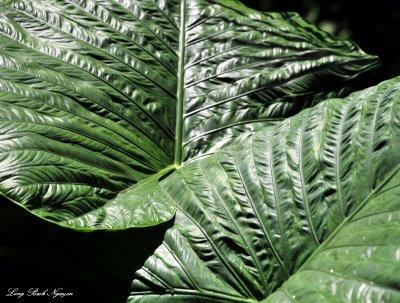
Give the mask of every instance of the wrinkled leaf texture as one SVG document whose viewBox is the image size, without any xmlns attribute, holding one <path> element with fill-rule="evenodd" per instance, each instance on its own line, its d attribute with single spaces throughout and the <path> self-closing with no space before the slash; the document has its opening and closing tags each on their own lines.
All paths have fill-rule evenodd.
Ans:
<svg viewBox="0 0 400 303">
<path fill-rule="evenodd" d="M 336 40 L 292 13 L 263 13 L 252 10 L 235 1 L 219 0 L 97 0 L 0 0 L 0 193 L 40 217 L 71 227 L 86 229 L 141 227 L 153 225 L 172 219 L 175 211 L 174 199 L 159 188 L 158 180 L 185 160 L 193 160 L 213 153 L 262 126 L 274 124 L 327 97 L 344 94 L 353 80 L 376 65 L 376 58 L 365 54 L 352 42 Z M 253 289 L 239 288 L 248 295 L 266 293 L 258 280 Z M 315 242 L 322 237 L 321 232 L 311 224 Z M 337 221 L 349 211 L 343 201 Z M 296 167 L 308 164 L 292 162 L 290 169 L 295 178 Z M 303 174 L 311 174 L 316 164 L 312 164 Z M 220 198 L 232 199 L 228 189 Z M 306 193 L 297 188 L 296 200 Z M 232 155 L 225 151 L 226 161 L 227 166 Z M 309 196 L 309 204 L 313 204 L 318 197 Z M 252 279 L 252 274 L 237 280 L 241 280 Z M 297 145 L 295 133 L 291 147 Z M 190 165 L 182 174 L 195 167 Z M 256 265 L 260 270 L 265 264 Z"/>
<path fill-rule="evenodd" d="M 175 201 L 178 209 L 173 227 L 166 232 L 163 243 L 135 274 L 128 302 L 256 302 L 265 298 L 265 302 L 400 302 L 400 170 L 400 78 L 395 78 L 379 85 L 350 95 L 345 99 L 330 99 L 279 124 L 262 129 L 247 138 L 212 155 L 188 164 L 162 181 L 159 186 Z"/>
</svg>

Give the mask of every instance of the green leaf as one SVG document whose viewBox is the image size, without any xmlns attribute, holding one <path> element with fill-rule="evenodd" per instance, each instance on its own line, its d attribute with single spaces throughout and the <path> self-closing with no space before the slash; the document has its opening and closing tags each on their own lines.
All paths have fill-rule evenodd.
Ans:
<svg viewBox="0 0 400 303">
<path fill-rule="evenodd" d="M 163 243 L 135 274 L 128 302 L 257 302 L 271 295 L 268 302 L 294 301 L 309 302 L 357 302 L 372 301 L 397 302 L 400 296 L 398 275 L 400 243 L 399 214 L 399 175 L 397 167 L 400 163 L 400 77 L 354 94 L 345 99 L 331 99 L 286 120 L 276 126 L 264 128 L 246 139 L 205 158 L 192 162 L 163 180 L 160 185 L 175 201 L 177 210 L 174 226 L 167 231 Z"/>
<path fill-rule="evenodd" d="M 364 202 L 361 208 L 346 219 L 330 238 L 319 247 L 299 271 L 295 274 L 278 290 L 263 302 L 267 303 L 280 302 L 400 302 L 400 285 L 400 229 L 400 167 L 398 167 L 386 182 L 382 183 Z"/>
<path fill-rule="evenodd" d="M 207 0 L 181 1 L 187 10 L 185 35 L 186 39 L 185 48 L 184 79 L 178 89 L 182 87 L 184 94 L 177 104 L 182 103 L 183 125 L 182 135 L 183 159 L 187 160 L 215 152 L 224 146 L 230 145 L 235 138 L 288 117 L 332 94 L 341 82 L 341 95 L 346 92 L 346 82 L 375 66 L 376 58 L 366 55 L 352 42 L 336 40 L 326 33 L 307 23 L 295 13 L 264 13 L 252 10 L 235 1 L 229 0 L 211 1 Z"/>
<path fill-rule="evenodd" d="M 252 10 L 234 1 L 216 0 L 177 1 L 91 0 L 0 0 L 0 193 L 39 216 L 71 227 L 86 228 L 116 228 L 151 225 L 167 220 L 172 216 L 173 210 L 167 197 L 148 208 L 155 200 L 147 194 L 154 189 L 155 183 L 143 181 L 172 165 L 180 167 L 184 159 L 192 159 L 212 153 L 266 124 L 273 124 L 319 101 L 322 97 L 345 94 L 353 80 L 376 65 L 376 57 L 367 55 L 351 42 L 337 40 L 291 13 L 263 13 Z M 131 199 L 139 197 L 140 205 Z M 138 212 L 144 216 L 138 221 Z"/>
<path fill-rule="evenodd" d="M 113 229 L 113 230 L 133 227 L 145 227 L 157 225 L 172 219 L 175 213 L 175 205 L 171 199 L 160 187 L 158 183 L 160 178 L 173 169 L 173 167 L 170 167 L 152 176 L 121 192 L 113 199 L 108 202 L 103 206 L 88 212 L 81 216 L 62 222 L 67 226 L 78 228 Z"/>
</svg>

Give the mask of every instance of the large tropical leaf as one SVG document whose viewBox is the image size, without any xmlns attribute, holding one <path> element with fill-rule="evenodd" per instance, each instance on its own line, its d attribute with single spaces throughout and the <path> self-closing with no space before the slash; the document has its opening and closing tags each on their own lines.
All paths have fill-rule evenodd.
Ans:
<svg viewBox="0 0 400 303">
<path fill-rule="evenodd" d="M 183 160 L 215 152 L 238 136 L 291 115 L 327 96 L 346 92 L 351 80 L 375 65 L 376 58 L 365 54 L 351 42 L 336 40 L 304 21 L 295 14 L 259 13 L 236 2 L 223 0 L 169 1 L 143 0 L 0 0 L 0 193 L 44 218 L 72 226 L 111 228 L 152 225 L 170 219 L 174 212 L 174 205 L 159 191 L 157 180 L 170 170 L 172 163 L 179 167 Z"/>
<path fill-rule="evenodd" d="M 174 200 L 178 209 L 173 227 L 167 231 L 163 243 L 135 275 L 129 302 L 255 302 L 275 293 L 266 302 L 398 302 L 400 297 L 399 283 L 400 247 L 399 209 L 400 119 L 400 77 L 351 95 L 345 99 L 331 99 L 286 120 L 280 124 L 262 129 L 241 142 L 226 148 L 213 155 L 194 161 L 175 172 L 160 183 L 163 192 Z M 287 280 L 277 293 L 273 292 Z"/>
</svg>

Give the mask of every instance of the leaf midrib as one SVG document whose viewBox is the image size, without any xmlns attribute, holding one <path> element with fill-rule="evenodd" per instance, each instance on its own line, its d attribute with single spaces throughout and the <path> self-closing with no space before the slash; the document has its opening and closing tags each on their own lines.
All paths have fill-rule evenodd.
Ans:
<svg viewBox="0 0 400 303">
<path fill-rule="evenodd" d="M 178 55 L 179 59 L 178 64 L 178 73 L 177 92 L 176 113 L 176 117 L 175 124 L 176 122 L 175 137 L 175 165 L 178 169 L 182 166 L 183 158 L 183 104 L 184 101 L 185 69 L 186 39 L 186 0 L 181 0 L 180 19 L 179 49 Z"/>
</svg>

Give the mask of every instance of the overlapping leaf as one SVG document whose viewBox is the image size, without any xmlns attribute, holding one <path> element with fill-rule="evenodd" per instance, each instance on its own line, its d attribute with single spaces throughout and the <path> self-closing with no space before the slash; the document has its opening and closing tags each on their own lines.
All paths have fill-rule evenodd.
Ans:
<svg viewBox="0 0 400 303">
<path fill-rule="evenodd" d="M 167 231 L 163 243 L 135 275 L 129 302 L 254 302 L 268 296 L 293 274 L 295 275 L 267 302 L 294 301 L 306 302 L 355 301 L 376 301 L 395 302 L 399 299 L 398 278 L 394 276 L 399 265 L 400 236 L 398 214 L 398 172 L 393 182 L 384 180 L 400 163 L 400 77 L 351 95 L 345 99 L 333 99 L 306 110 L 276 126 L 263 129 L 241 142 L 226 148 L 213 155 L 190 163 L 161 182 L 161 189 L 175 201 L 178 209 L 173 227 Z M 306 260 L 310 260 L 297 272 Z"/>
<path fill-rule="evenodd" d="M 213 153 L 236 138 L 260 127 L 261 123 L 271 123 L 291 115 L 328 95 L 346 91 L 350 81 L 376 64 L 376 58 L 367 55 L 350 42 L 336 40 L 292 14 L 262 13 L 249 9 L 234 1 L 214 0 L 181 1 L 129 0 L 0 0 L 0 192 L 11 200 L 29 209 L 39 216 L 71 226 L 114 228 L 153 224 L 167 220 L 173 213 L 172 205 L 159 203 L 148 209 L 159 210 L 143 216 L 150 220 L 135 220 L 154 200 L 146 179 L 175 163 L 179 167 L 183 160 Z M 118 206 L 128 193 L 144 202 Z M 143 189 L 149 195 L 140 195 Z M 117 195 L 123 191 L 122 198 Z"/>
</svg>

